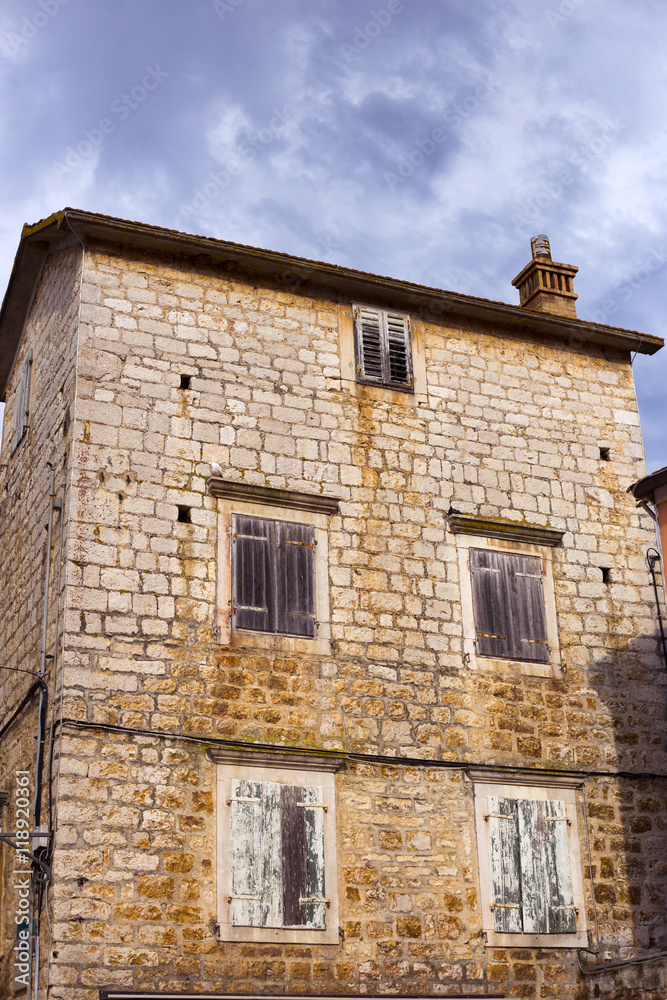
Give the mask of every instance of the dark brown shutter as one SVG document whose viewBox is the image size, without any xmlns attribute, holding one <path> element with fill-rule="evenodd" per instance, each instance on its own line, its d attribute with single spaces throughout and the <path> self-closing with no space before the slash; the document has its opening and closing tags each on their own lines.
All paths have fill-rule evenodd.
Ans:
<svg viewBox="0 0 667 1000">
<path fill-rule="evenodd" d="M 32 352 L 30 352 L 23 363 L 17 383 L 15 392 L 13 416 L 12 431 L 10 442 L 10 455 L 14 452 L 23 438 L 27 430 L 29 417 L 32 359 Z"/>
<path fill-rule="evenodd" d="M 315 580 L 315 535 L 313 526 L 275 521 L 277 532 L 277 612 L 276 631 L 283 633 L 314 637 L 316 632 Z"/>
<path fill-rule="evenodd" d="M 303 790 L 301 786 L 282 785 L 280 798 L 281 820 L 283 890 L 283 926 L 305 926 L 307 916 L 306 904 L 300 901 L 308 896 L 307 885 L 305 816 L 303 806 Z"/>
<path fill-rule="evenodd" d="M 504 557 L 508 570 L 513 626 L 514 649 L 512 654 L 515 659 L 536 662 L 549 662 L 549 656 L 542 574 L 542 560 L 538 557 L 507 553 Z"/>
<path fill-rule="evenodd" d="M 383 318 L 380 310 L 363 307 L 355 307 L 355 339 L 357 359 L 357 373 L 360 378 L 380 383 L 384 381 L 383 362 L 384 348 L 383 341 Z"/>
<path fill-rule="evenodd" d="M 512 624 L 509 599 L 509 584 L 503 554 L 490 550 L 472 548 L 469 553 L 477 654 L 483 656 L 509 658 L 513 657 Z"/>
<path fill-rule="evenodd" d="M 271 546 L 274 522 L 257 518 L 244 517 L 235 515 L 233 521 L 232 573 L 233 577 L 233 628 L 257 631 L 274 631 L 274 590 L 271 560 Z"/>
<path fill-rule="evenodd" d="M 405 315 L 388 312 L 386 316 L 386 327 L 388 358 L 388 370 L 386 374 L 386 381 L 396 385 L 407 386 L 412 386 L 411 354 L 408 319 Z"/>
</svg>

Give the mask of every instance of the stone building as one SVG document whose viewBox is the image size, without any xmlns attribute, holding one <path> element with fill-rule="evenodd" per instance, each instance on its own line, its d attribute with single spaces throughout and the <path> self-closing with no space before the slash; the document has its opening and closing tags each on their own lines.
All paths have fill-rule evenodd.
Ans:
<svg viewBox="0 0 667 1000">
<path fill-rule="evenodd" d="M 645 551 L 656 543 L 653 522 L 625 490 L 645 472 L 630 356 L 659 350 L 661 339 L 576 319 L 573 267 L 554 263 L 545 239 L 533 240 L 533 259 L 515 280 L 523 306 L 508 305 L 238 245 L 68 209 L 24 230 L 0 318 L 0 376 L 6 405 L 1 457 L 1 631 L 2 994 L 66 1000 L 209 994 L 389 994 L 548 998 L 665 996 L 667 836 L 665 736 L 666 678 Z"/>
</svg>

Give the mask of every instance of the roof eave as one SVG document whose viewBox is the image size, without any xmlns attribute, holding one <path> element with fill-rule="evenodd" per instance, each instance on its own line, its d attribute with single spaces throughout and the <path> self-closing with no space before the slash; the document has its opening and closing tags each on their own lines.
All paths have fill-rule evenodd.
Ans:
<svg viewBox="0 0 667 1000">
<path fill-rule="evenodd" d="M 564 338 L 577 347 L 589 343 L 652 355 L 664 345 L 662 338 L 576 319 L 557 317 L 512 305 L 465 295 L 258 248 L 71 209 L 65 209 L 32 226 L 25 225 L 0 313 L 0 399 L 4 400 L 7 382 L 44 260 L 50 250 L 72 235 L 125 245 L 149 251 L 190 256 L 207 255 L 213 262 L 234 261 L 249 271 L 280 278 L 294 288 L 294 281 L 328 287 L 362 301 L 367 297 L 380 297 L 388 303 L 407 310 L 423 308 L 441 315 L 459 316 L 497 326 L 512 327 L 529 333 Z"/>
</svg>

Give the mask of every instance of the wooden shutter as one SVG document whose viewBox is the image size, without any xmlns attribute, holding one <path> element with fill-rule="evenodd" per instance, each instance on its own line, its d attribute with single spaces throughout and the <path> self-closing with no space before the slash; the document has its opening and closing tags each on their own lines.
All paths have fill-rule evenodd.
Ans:
<svg viewBox="0 0 667 1000">
<path fill-rule="evenodd" d="M 234 515 L 233 520 L 232 574 L 233 580 L 233 628 L 260 631 L 274 631 L 274 585 L 271 553 L 274 521 Z"/>
<path fill-rule="evenodd" d="M 518 800 L 517 807 L 519 823 L 520 860 L 523 908 L 522 912 L 524 933 L 576 933 L 576 920 L 571 873 L 568 828 L 565 805 L 561 800 L 540 801 Z"/>
<path fill-rule="evenodd" d="M 324 813 L 320 789 L 312 786 L 291 786 L 283 785 L 281 789 L 282 863 L 284 876 L 282 889 L 284 926 L 295 926 L 322 930 L 326 928 L 326 903 L 324 895 Z"/>
<path fill-rule="evenodd" d="M 315 577 L 315 534 L 313 526 L 284 522 L 276 522 L 278 539 L 277 550 L 277 611 L 276 632 L 314 637 L 316 633 Z"/>
<path fill-rule="evenodd" d="M 232 925 L 243 926 L 282 927 L 283 921 L 281 826 L 281 787 L 279 783 L 234 779 L 231 783 L 231 813 Z"/>
<path fill-rule="evenodd" d="M 489 813 L 488 817 L 493 899 L 494 929 L 499 932 L 510 933 L 522 933 L 521 904 L 521 883 L 516 801 L 511 799 L 491 796 L 488 800 Z"/>
<path fill-rule="evenodd" d="M 412 386 L 411 355 L 408 317 L 404 315 L 388 312 L 386 316 L 386 326 L 388 361 L 387 381 L 393 384 L 403 386 Z"/>
<path fill-rule="evenodd" d="M 30 353 L 26 358 L 22 366 L 17 383 L 15 392 L 11 439 L 10 444 L 10 455 L 16 450 L 26 431 L 28 423 L 29 411 L 31 378 L 32 354 Z"/>
<path fill-rule="evenodd" d="M 565 803 L 559 800 L 550 800 L 545 803 L 546 811 L 545 867 L 548 888 L 548 903 L 549 933 L 575 933 L 577 928 L 572 879 L 568 828 L 569 824 L 566 814 Z"/>
<path fill-rule="evenodd" d="M 516 554 L 505 554 L 504 559 L 508 568 L 513 629 L 513 658 L 535 662 L 549 662 L 549 656 L 542 574 L 542 561 L 539 557 Z"/>
<path fill-rule="evenodd" d="M 406 315 L 367 307 L 356 306 L 355 311 L 355 345 L 357 360 L 357 376 L 363 380 L 405 388 L 413 385 L 409 320 Z"/>
<path fill-rule="evenodd" d="M 483 656 L 513 658 L 512 617 L 511 619 L 509 584 L 503 554 L 490 550 L 473 548 L 469 550 L 469 561 L 471 576 L 477 654 Z"/>
<path fill-rule="evenodd" d="M 384 333 L 382 315 L 380 310 L 363 307 L 355 307 L 355 338 L 357 357 L 357 374 L 363 379 L 380 383 L 384 381 L 383 350 Z"/>
<path fill-rule="evenodd" d="M 326 928 L 326 909 L 324 875 L 324 813 L 320 788 L 237 779 L 231 782 L 232 925 L 239 926 Z"/>
</svg>

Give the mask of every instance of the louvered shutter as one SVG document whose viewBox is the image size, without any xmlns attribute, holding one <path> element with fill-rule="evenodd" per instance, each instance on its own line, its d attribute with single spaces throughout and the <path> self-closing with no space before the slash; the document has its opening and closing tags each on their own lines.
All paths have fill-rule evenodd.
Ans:
<svg viewBox="0 0 667 1000">
<path fill-rule="evenodd" d="M 561 800 L 535 801 L 522 799 L 517 801 L 521 871 L 523 924 L 525 933 L 575 933 L 576 921 L 571 873 L 569 841 L 565 805 Z"/>
<path fill-rule="evenodd" d="M 504 557 L 508 568 L 513 626 L 513 655 L 514 659 L 538 662 L 549 662 L 549 657 L 544 596 L 542 576 L 542 560 L 538 557 L 507 553 Z"/>
<path fill-rule="evenodd" d="M 408 319 L 405 315 L 388 312 L 385 316 L 388 354 L 388 369 L 386 381 L 394 385 L 407 386 L 412 386 L 411 355 Z"/>
<path fill-rule="evenodd" d="M 23 438 L 28 426 L 32 357 L 31 352 L 26 358 L 22 366 L 17 383 L 15 393 L 11 438 L 10 443 L 10 455 L 14 452 Z"/>
<path fill-rule="evenodd" d="M 359 378 L 380 383 L 384 382 L 384 375 L 383 356 L 386 352 L 384 345 L 383 319 L 380 310 L 363 307 L 356 307 L 355 312 L 355 338 L 357 357 L 357 371 Z"/>
<path fill-rule="evenodd" d="M 276 631 L 283 633 L 314 637 L 316 633 L 315 580 L 315 534 L 313 526 L 284 522 L 276 522 L 277 536 L 277 614 Z"/>
<path fill-rule="evenodd" d="M 510 607 L 509 582 L 503 554 L 491 550 L 471 548 L 469 554 L 477 653 L 482 656 L 513 658 L 512 621 Z"/>
<path fill-rule="evenodd" d="M 519 843 L 516 804 L 515 800 L 498 797 L 489 797 L 488 802 L 489 813 L 488 817 L 493 900 L 494 928 L 497 932 L 512 933 L 522 933 L 521 907 L 521 881 L 519 855 Z"/>
<path fill-rule="evenodd" d="M 326 903 L 324 897 L 324 814 L 320 788 L 236 779 L 232 783 L 231 801 L 232 897 L 232 924 L 239 926 L 326 928 Z"/>
<path fill-rule="evenodd" d="M 234 516 L 233 521 L 232 573 L 233 579 L 233 628 L 260 631 L 274 631 L 274 600 L 273 562 L 271 554 L 274 522 L 257 518 Z"/>
<path fill-rule="evenodd" d="M 409 320 L 406 315 L 368 307 L 357 306 L 354 311 L 355 319 L 355 339 L 357 362 L 357 375 L 361 380 L 403 388 L 410 388 L 413 384 Z"/>
</svg>

